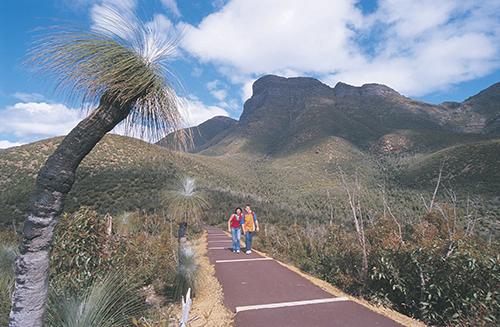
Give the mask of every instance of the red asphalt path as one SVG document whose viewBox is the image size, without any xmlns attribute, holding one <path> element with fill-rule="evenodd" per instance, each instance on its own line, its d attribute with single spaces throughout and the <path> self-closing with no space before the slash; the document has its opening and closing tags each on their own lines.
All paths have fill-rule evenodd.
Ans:
<svg viewBox="0 0 500 327">
<path fill-rule="evenodd" d="M 224 304 L 235 313 L 235 327 L 327 326 L 372 327 L 370 326 L 400 327 L 404 326 L 357 303 L 346 298 L 337 298 L 297 273 L 285 267 L 272 259 L 264 257 L 254 252 L 248 255 L 243 252 L 244 245 L 240 254 L 232 253 L 232 244 L 230 236 L 217 229 L 205 226 L 208 233 L 207 237 L 208 255 L 211 264 L 215 265 L 215 274 L 223 288 Z"/>
</svg>

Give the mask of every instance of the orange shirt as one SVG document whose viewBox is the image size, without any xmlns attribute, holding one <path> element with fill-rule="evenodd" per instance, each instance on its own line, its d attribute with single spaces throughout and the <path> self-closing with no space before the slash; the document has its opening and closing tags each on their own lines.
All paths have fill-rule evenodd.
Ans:
<svg viewBox="0 0 500 327">
<path fill-rule="evenodd" d="M 249 213 L 245 212 L 243 215 L 244 221 L 244 230 L 247 231 L 251 232 L 255 231 L 255 225 L 254 221 L 256 220 L 255 213 L 254 215 L 253 211 Z"/>
</svg>

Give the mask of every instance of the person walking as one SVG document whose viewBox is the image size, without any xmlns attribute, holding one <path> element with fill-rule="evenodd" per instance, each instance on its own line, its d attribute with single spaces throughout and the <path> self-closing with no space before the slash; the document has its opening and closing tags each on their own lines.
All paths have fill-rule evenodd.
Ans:
<svg viewBox="0 0 500 327">
<path fill-rule="evenodd" d="M 259 224 L 255 214 L 251 209 L 249 205 L 245 205 L 245 212 L 243 215 L 243 220 L 241 224 L 243 225 L 243 230 L 245 237 L 246 250 L 246 254 L 251 254 L 251 249 L 254 232 L 259 232 Z"/>
<path fill-rule="evenodd" d="M 235 213 L 232 215 L 228 221 L 228 230 L 231 234 L 232 238 L 232 250 L 233 252 L 238 254 L 240 253 L 241 231 L 241 225 L 243 217 L 242 216 L 242 211 L 239 207 L 235 209 Z"/>
</svg>

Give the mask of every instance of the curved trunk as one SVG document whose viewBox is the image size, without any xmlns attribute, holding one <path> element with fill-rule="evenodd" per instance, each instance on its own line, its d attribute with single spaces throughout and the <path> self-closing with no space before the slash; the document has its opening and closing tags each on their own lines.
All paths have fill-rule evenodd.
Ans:
<svg viewBox="0 0 500 327">
<path fill-rule="evenodd" d="M 36 181 L 36 186 L 28 205 L 29 217 L 24 221 L 23 239 L 19 247 L 20 253 L 15 262 L 15 288 L 12 298 L 12 307 L 9 319 L 9 326 L 43 326 L 49 282 L 49 263 L 51 246 L 54 238 L 54 229 L 58 222 L 58 218 L 64 208 L 65 198 L 69 192 L 75 180 L 75 173 L 78 166 L 83 159 L 103 137 L 128 115 L 132 107 L 130 102 L 122 106 L 108 100 L 104 95 L 98 107 L 86 118 L 79 123 L 64 139 L 39 172 Z"/>
</svg>

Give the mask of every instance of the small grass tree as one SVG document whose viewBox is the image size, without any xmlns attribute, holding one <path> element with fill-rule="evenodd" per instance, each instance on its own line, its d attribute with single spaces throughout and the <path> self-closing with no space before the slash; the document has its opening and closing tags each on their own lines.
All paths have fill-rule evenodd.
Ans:
<svg viewBox="0 0 500 327">
<path fill-rule="evenodd" d="M 167 206 L 167 212 L 175 217 L 179 223 L 179 231 L 178 235 L 180 244 L 181 243 L 185 242 L 185 231 L 188 223 L 200 215 L 203 210 L 208 209 L 210 205 L 204 194 L 197 189 L 195 179 L 188 177 L 179 177 L 173 187 L 163 192 L 162 197 L 162 202 Z"/>
</svg>

